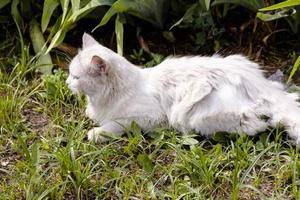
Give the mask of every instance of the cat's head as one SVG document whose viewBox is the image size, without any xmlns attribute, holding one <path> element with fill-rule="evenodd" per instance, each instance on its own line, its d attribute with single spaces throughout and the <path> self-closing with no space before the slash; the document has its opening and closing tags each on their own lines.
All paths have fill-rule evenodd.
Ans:
<svg viewBox="0 0 300 200">
<path fill-rule="evenodd" d="M 108 89 L 109 84 L 113 79 L 114 73 L 116 73 L 116 69 L 123 58 L 111 50 L 101 45 L 91 36 L 85 33 L 82 38 L 82 48 L 75 57 L 74 57 L 69 66 L 69 75 L 66 82 L 71 90 L 75 93 L 82 93 L 88 95 L 93 95 L 100 92 Z"/>
</svg>

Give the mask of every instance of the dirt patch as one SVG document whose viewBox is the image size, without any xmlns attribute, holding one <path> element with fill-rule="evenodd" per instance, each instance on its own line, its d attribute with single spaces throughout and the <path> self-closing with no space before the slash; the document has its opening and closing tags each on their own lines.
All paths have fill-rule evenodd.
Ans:
<svg viewBox="0 0 300 200">
<path fill-rule="evenodd" d="M 260 185 L 260 191 L 265 195 L 269 197 L 271 197 L 273 193 L 275 187 L 274 182 L 274 180 L 270 178 L 265 178 L 267 179 L 262 179 L 262 183 Z"/>
<path fill-rule="evenodd" d="M 32 99 L 30 99 L 27 104 L 25 109 L 23 109 L 22 114 L 25 120 L 25 122 L 24 122 L 27 126 L 29 128 L 33 130 L 39 134 L 39 135 L 44 133 L 47 129 L 47 125 L 48 125 L 50 120 L 48 116 L 44 113 L 36 109 L 40 106 Z"/>
<path fill-rule="evenodd" d="M 12 147 L 8 147 L 4 152 L 1 152 L 0 157 L 0 169 L 1 167 L 0 174 L 0 180 L 6 176 L 11 176 L 11 172 L 13 172 L 16 164 L 16 161 L 20 159 L 20 156 L 15 152 L 10 148 Z"/>
</svg>

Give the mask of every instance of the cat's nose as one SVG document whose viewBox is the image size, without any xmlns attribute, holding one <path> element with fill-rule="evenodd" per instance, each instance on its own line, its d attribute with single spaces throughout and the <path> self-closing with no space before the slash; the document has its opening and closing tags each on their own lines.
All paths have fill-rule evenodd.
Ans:
<svg viewBox="0 0 300 200">
<path fill-rule="evenodd" d="M 66 84 L 69 85 L 71 81 L 70 76 L 69 76 L 66 81 Z"/>
</svg>

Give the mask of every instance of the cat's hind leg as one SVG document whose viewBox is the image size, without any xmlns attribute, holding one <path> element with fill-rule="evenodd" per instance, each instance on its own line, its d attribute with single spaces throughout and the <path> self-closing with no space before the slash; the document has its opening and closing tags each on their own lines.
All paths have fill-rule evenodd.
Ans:
<svg viewBox="0 0 300 200">
<path fill-rule="evenodd" d="M 299 108 L 295 108 L 295 110 L 285 111 L 287 112 L 280 112 L 282 111 L 277 112 L 275 116 L 272 120 L 272 125 L 275 126 L 276 126 L 277 123 L 282 123 L 287 131 L 289 135 L 289 136 L 295 140 L 296 144 L 300 145 L 300 110 Z"/>
<path fill-rule="evenodd" d="M 252 136 L 259 132 L 263 131 L 267 129 L 269 125 L 268 122 L 264 121 L 261 117 L 254 113 L 248 112 L 250 113 L 243 113 L 241 116 L 240 122 L 240 126 L 241 132 L 245 133 L 248 135 Z"/>
<path fill-rule="evenodd" d="M 286 93 L 284 99 L 282 99 L 271 106 L 272 116 L 271 123 L 272 127 L 277 125 L 277 123 L 282 123 L 287 131 L 290 137 L 294 139 L 297 144 L 300 145 L 300 108 L 299 106 L 300 104 L 295 100 L 299 98 L 296 94 L 290 93 L 292 94 Z"/>
</svg>

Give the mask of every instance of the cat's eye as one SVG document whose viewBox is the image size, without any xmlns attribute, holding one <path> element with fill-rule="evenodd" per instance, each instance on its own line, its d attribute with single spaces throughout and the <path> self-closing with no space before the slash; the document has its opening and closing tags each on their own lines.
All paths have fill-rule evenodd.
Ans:
<svg viewBox="0 0 300 200">
<path fill-rule="evenodd" d="M 79 79 L 79 76 L 75 76 L 73 75 L 71 76 L 75 79 Z"/>
</svg>

